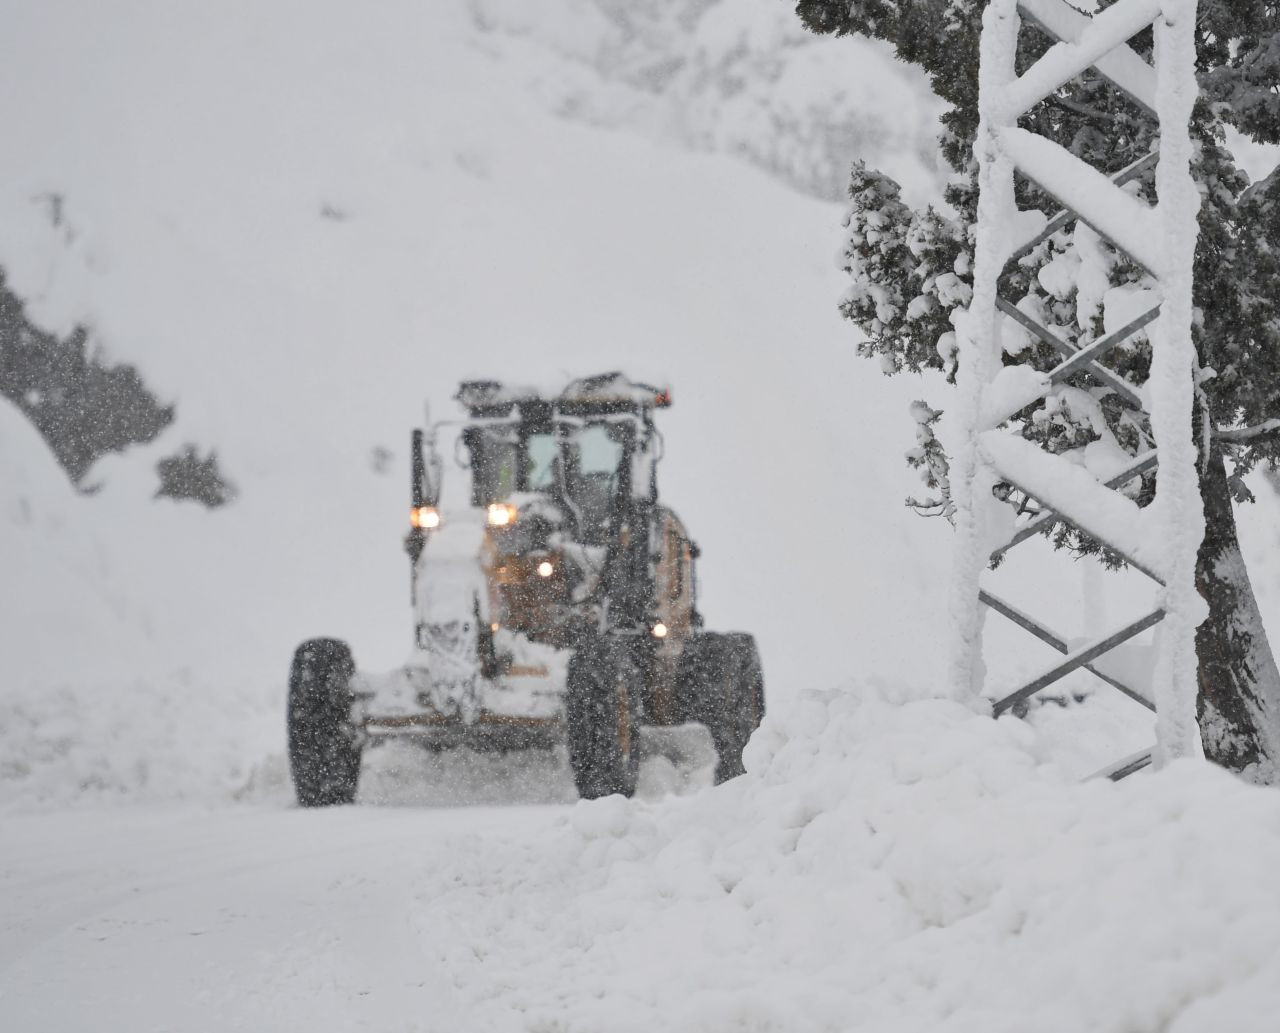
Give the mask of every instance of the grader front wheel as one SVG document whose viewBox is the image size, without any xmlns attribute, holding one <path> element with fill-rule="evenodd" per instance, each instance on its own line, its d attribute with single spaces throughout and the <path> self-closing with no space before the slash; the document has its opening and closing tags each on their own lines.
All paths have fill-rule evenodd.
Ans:
<svg viewBox="0 0 1280 1033">
<path fill-rule="evenodd" d="M 355 742 L 350 723 L 352 702 L 351 681 L 355 668 L 351 652 L 346 643 L 333 639 L 314 639 L 303 643 L 295 653 L 290 672 L 287 719 L 289 762 L 298 802 L 303 808 L 353 803 L 355 797 L 361 762 L 361 750 Z"/>
</svg>

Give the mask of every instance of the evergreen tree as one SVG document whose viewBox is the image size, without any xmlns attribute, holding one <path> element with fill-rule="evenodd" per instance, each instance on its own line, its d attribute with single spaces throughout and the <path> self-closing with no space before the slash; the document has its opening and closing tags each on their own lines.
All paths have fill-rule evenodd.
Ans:
<svg viewBox="0 0 1280 1033">
<path fill-rule="evenodd" d="M 21 299 L 7 286 L 4 272 L 0 269 L 0 394 L 13 402 L 35 426 L 74 485 L 83 491 L 95 490 L 84 482 L 95 462 L 106 455 L 125 451 L 130 445 L 150 443 L 174 422 L 174 406 L 160 403 L 132 365 L 109 363 L 99 349 L 90 350 L 88 329 L 77 326 L 64 340 L 31 322 Z M 212 509 L 234 500 L 236 490 L 219 469 L 216 452 L 202 458 L 192 444 L 157 463 L 159 485 L 155 496 L 197 501 Z"/>
<path fill-rule="evenodd" d="M 76 327 L 64 340 L 40 328 L 28 318 L 21 299 L 9 289 L 0 270 L 0 394 L 11 400 L 39 430 L 72 482 L 79 486 L 95 460 L 109 453 L 122 451 L 132 444 L 151 442 L 174 421 L 174 407 L 157 401 L 133 365 L 108 363 L 100 352 L 89 348 L 89 333 L 84 327 Z"/>
<path fill-rule="evenodd" d="M 1200 0 L 1196 55 L 1201 91 L 1192 130 L 1198 153 L 1193 171 L 1203 196 L 1195 271 L 1196 343 L 1201 369 L 1196 417 L 1202 455 L 1202 488 L 1207 528 L 1197 564 L 1197 583 L 1211 614 L 1197 632 L 1201 727 L 1207 756 L 1260 782 L 1280 783 L 1280 679 L 1239 548 L 1232 503 L 1251 500 L 1242 477 L 1259 464 L 1274 471 L 1280 458 L 1280 172 L 1253 186 L 1224 147 L 1225 124 L 1258 142 L 1280 143 L 1280 6 L 1265 0 Z M 969 0 L 798 0 L 797 15 L 814 32 L 879 38 L 930 75 L 934 91 L 953 106 L 943 119 L 942 151 L 956 173 L 945 195 L 953 215 L 907 207 L 892 179 L 860 165 L 853 166 L 844 265 L 853 282 L 841 309 L 864 332 L 863 353 L 878 357 L 884 371 L 940 369 L 953 376 L 955 343 L 949 316 L 967 303 L 976 195 L 972 144 L 977 125 L 977 66 L 982 2 Z M 1101 336 L 1106 311 L 1137 310 L 1148 276 L 1081 224 L 1069 224 L 1007 271 L 1001 293 L 1078 347 Z M 1153 149 L 1155 120 L 1091 72 L 1053 94 L 1022 122 L 1107 174 L 1117 173 Z M 1024 435 L 1057 453 L 1092 445 L 1136 452 L 1153 445 L 1142 412 L 1083 372 L 1014 419 Z M 933 435 L 934 410 L 918 406 L 919 445 L 907 458 L 922 469 L 934 496 L 911 504 L 947 512 L 945 455 Z M 1139 333 L 1105 359 L 1112 370 L 1138 383 L 1145 378 L 1150 360 L 1149 342 Z M 1059 356 L 1038 341 L 1006 332 L 1006 360 L 1052 369 Z M 1020 35 L 1018 72 L 1028 68 L 1053 42 L 1029 27 Z M 1083 553 L 1099 553 L 1099 545 L 1059 524 L 1052 533 L 1056 544 Z M 1051 213 L 1058 205 L 1020 180 L 1018 202 Z M 1149 201 L 1154 199 L 1151 169 L 1133 178 L 1130 188 Z M 1131 489 L 1141 504 L 1152 496 L 1150 477 Z M 1129 42 L 1150 57 L 1150 30 Z"/>
<path fill-rule="evenodd" d="M 211 450 L 206 457 L 201 457 L 195 445 L 187 444 L 173 455 L 160 459 L 157 464 L 159 484 L 154 497 L 196 501 L 211 509 L 218 508 L 234 500 L 237 492 L 220 470 L 216 452 Z"/>
</svg>

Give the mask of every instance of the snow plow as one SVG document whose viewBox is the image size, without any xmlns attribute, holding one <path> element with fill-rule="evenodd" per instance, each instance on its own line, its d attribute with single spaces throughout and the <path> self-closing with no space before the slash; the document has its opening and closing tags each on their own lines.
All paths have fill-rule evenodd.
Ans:
<svg viewBox="0 0 1280 1033">
<path fill-rule="evenodd" d="M 513 750 L 566 747 L 575 786 L 584 799 L 636 791 L 642 726 L 705 725 L 716 749 L 718 783 L 742 772 L 742 749 L 764 715 L 763 677 L 756 644 L 751 634 L 707 632 L 697 606 L 695 564 L 700 551 L 675 513 L 659 500 L 657 471 L 663 447 L 654 412 L 670 405 L 670 393 L 613 373 L 574 381 L 557 394 L 514 388 L 495 381 L 464 381 L 456 396 L 467 416 L 412 431 L 410 525 L 404 544 L 410 560 L 414 639 L 407 663 L 386 674 L 358 671 L 349 646 L 337 639 L 311 639 L 297 648 L 290 671 L 288 705 L 289 761 L 297 798 L 304 807 L 353 802 L 364 750 L 393 738 L 413 738 L 429 749 Z M 439 447 L 443 435 L 452 438 L 454 464 L 470 484 L 442 492 L 446 469 Z"/>
</svg>

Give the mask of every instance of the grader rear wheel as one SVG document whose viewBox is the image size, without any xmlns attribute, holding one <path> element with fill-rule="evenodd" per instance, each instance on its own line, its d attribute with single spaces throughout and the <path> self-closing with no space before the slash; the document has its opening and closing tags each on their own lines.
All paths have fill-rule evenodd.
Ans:
<svg viewBox="0 0 1280 1033">
<path fill-rule="evenodd" d="M 622 643 L 603 637 L 582 646 L 571 657 L 568 669 L 566 703 L 569 756 L 576 786 L 581 797 L 588 800 L 614 793 L 629 797 L 634 794 L 638 777 L 639 761 L 638 725 L 643 680 L 640 672 Z"/>
</svg>

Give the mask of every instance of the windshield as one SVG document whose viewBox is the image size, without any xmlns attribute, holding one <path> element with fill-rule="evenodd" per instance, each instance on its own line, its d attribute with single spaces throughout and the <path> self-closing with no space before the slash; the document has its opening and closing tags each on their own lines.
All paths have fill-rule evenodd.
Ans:
<svg viewBox="0 0 1280 1033">
<path fill-rule="evenodd" d="M 485 428 L 468 428 L 464 433 L 463 439 L 470 452 L 472 479 L 472 504 L 481 506 L 506 499 L 516 488 L 517 453 L 516 440 L 508 431 Z"/>
<path fill-rule="evenodd" d="M 555 492 L 559 480 L 558 461 L 560 457 L 560 446 L 556 435 L 552 432 L 527 434 L 522 440 L 515 425 L 497 427 L 471 428 L 464 433 L 464 440 L 470 452 L 472 476 L 472 503 L 478 506 L 506 500 L 515 491 Z"/>
<path fill-rule="evenodd" d="M 574 450 L 577 470 L 585 476 L 614 478 L 617 474 L 623 453 L 623 444 L 617 432 L 607 424 L 594 424 L 584 428 L 573 437 L 571 446 Z"/>
<path fill-rule="evenodd" d="M 612 499 L 617 490 L 619 472 L 624 453 L 625 430 L 621 426 L 599 423 L 581 429 L 571 436 L 565 446 L 565 491 L 569 501 L 576 509 L 586 542 L 593 543 L 603 540 L 608 527 Z"/>
<path fill-rule="evenodd" d="M 520 434 L 517 425 L 469 428 L 463 437 L 471 453 L 472 503 L 481 506 L 506 500 L 516 490 L 563 495 L 579 519 L 589 540 L 601 536 L 607 527 L 611 501 L 617 491 L 629 426 L 603 422 L 565 429 L 564 434 L 551 431 Z"/>
<path fill-rule="evenodd" d="M 555 488 L 557 477 L 556 462 L 559 456 L 559 447 L 556 436 L 551 433 L 529 435 L 526 439 L 524 451 L 524 478 L 523 491 L 548 492 Z"/>
</svg>

